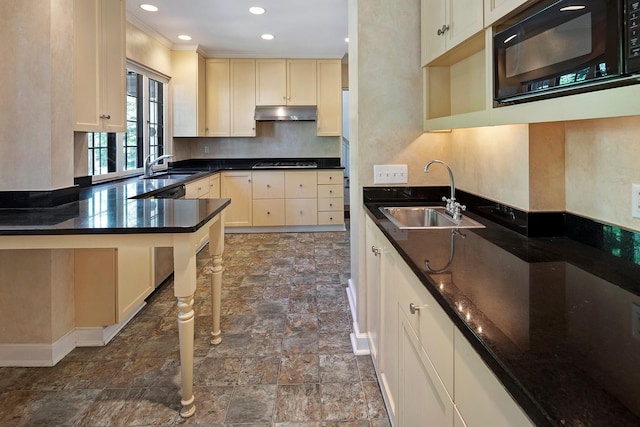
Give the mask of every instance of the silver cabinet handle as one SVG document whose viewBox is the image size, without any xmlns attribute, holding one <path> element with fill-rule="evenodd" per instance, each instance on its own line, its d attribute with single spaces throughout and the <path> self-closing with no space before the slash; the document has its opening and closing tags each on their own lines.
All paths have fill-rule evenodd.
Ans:
<svg viewBox="0 0 640 427">
<path fill-rule="evenodd" d="M 442 28 L 438 29 L 437 31 L 437 35 L 441 35 L 445 34 L 445 32 L 449 30 L 449 26 L 447 25 L 443 25 Z"/>
<path fill-rule="evenodd" d="M 110 115 L 106 115 L 104 114 L 100 116 L 101 119 L 105 119 L 109 120 L 111 118 Z"/>
<path fill-rule="evenodd" d="M 411 314 L 415 314 L 416 312 L 420 310 L 421 307 L 416 306 L 414 303 L 410 303 L 409 305 L 409 309 Z"/>
<path fill-rule="evenodd" d="M 381 253 L 380 248 L 374 247 L 376 246 L 372 246 L 371 249 L 374 255 L 377 256 Z"/>
</svg>

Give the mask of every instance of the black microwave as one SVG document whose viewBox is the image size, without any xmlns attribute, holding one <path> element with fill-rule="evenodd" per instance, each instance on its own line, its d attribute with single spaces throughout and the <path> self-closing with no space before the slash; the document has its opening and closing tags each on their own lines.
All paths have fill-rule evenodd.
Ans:
<svg viewBox="0 0 640 427">
<path fill-rule="evenodd" d="M 501 29 L 493 36 L 494 68 L 494 99 L 497 105 L 502 105 L 536 100 L 636 83 L 640 82 L 640 46 L 639 42 L 640 18 L 640 0 L 556 0 L 538 2 L 534 6 L 510 21 L 505 29 Z"/>
</svg>

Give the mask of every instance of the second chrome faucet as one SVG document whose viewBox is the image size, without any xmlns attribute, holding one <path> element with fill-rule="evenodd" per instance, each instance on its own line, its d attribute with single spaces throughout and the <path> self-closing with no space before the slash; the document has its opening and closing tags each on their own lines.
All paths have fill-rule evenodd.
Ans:
<svg viewBox="0 0 640 427">
<path fill-rule="evenodd" d="M 428 173 L 430 166 L 434 163 L 438 163 L 444 166 L 448 171 L 450 179 L 450 197 L 443 196 L 442 200 L 446 202 L 445 213 L 453 218 L 454 220 L 459 221 L 462 217 L 462 211 L 466 210 L 466 206 L 461 204 L 456 201 L 455 196 L 455 187 L 453 173 L 449 165 L 444 162 L 440 160 L 431 160 L 425 165 L 424 170 L 425 173 Z"/>
</svg>

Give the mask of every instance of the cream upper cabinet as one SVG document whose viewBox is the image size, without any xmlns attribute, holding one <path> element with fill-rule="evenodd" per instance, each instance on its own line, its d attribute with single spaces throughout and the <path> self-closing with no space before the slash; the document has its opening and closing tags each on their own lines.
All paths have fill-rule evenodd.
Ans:
<svg viewBox="0 0 640 427">
<path fill-rule="evenodd" d="M 341 60 L 317 60 L 317 136 L 342 136 L 342 65 Z"/>
<path fill-rule="evenodd" d="M 172 67 L 172 76 L 170 84 L 173 98 L 173 135 L 177 137 L 205 136 L 205 101 L 206 63 L 204 58 L 197 51 L 171 51 Z"/>
<path fill-rule="evenodd" d="M 503 17 L 509 14 L 527 3 L 532 3 L 532 0 L 484 0 L 485 16 L 485 25 L 488 26 L 494 23 Z"/>
<path fill-rule="evenodd" d="M 230 59 L 230 77 L 231 81 L 230 96 L 231 127 L 229 136 L 245 136 L 254 137 L 256 133 L 254 116 L 256 103 L 256 78 L 255 59 Z"/>
<path fill-rule="evenodd" d="M 422 65 L 427 64 L 475 34 L 483 30 L 484 26 L 483 12 L 484 6 L 482 1 L 474 0 L 421 0 L 422 38 Z"/>
<path fill-rule="evenodd" d="M 125 44 L 125 4 L 123 0 L 74 0 L 74 61 L 73 78 L 74 100 L 74 131 L 124 132 L 126 128 L 126 79 Z"/>
<path fill-rule="evenodd" d="M 229 136 L 231 123 L 230 106 L 231 81 L 230 78 L 230 63 L 229 59 L 206 59 L 206 109 L 205 132 L 207 136 Z"/>
<path fill-rule="evenodd" d="M 255 122 L 254 118 L 255 106 L 255 59 L 206 59 L 206 108 L 205 135 L 220 137 L 237 136 L 248 137 L 255 136 Z"/>
<path fill-rule="evenodd" d="M 256 105 L 260 106 L 277 105 L 316 105 L 316 60 L 306 59 L 297 60 L 275 59 L 256 59 Z"/>
</svg>

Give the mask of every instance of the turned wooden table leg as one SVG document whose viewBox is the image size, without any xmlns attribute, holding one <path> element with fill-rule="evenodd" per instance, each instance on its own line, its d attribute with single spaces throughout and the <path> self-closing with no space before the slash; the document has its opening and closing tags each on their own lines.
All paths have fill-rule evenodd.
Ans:
<svg viewBox="0 0 640 427">
<path fill-rule="evenodd" d="M 221 219 L 210 227 L 209 246 L 209 251 L 213 261 L 213 265 L 211 277 L 211 293 L 212 317 L 211 344 L 215 345 L 220 343 L 222 339 L 221 334 L 220 322 L 221 310 L 221 298 L 222 276 L 223 271 L 222 262 L 222 255 L 224 248 L 224 244 L 223 219 L 221 214 Z"/>
<path fill-rule="evenodd" d="M 193 295 L 186 297 L 178 297 L 178 321 L 181 371 L 182 385 L 182 394 L 180 415 L 185 418 L 191 417 L 195 412 L 196 408 L 194 403 L 193 386 L 194 328 L 195 321 L 193 306 L 194 302 Z"/>
<path fill-rule="evenodd" d="M 185 418 L 192 416 L 196 409 L 194 402 L 193 387 L 194 345 L 195 315 L 193 307 L 196 287 L 196 243 L 190 234 L 182 235 L 174 235 L 174 294 L 177 299 L 178 309 L 178 324 L 182 389 L 182 408 L 179 414 Z"/>
</svg>

